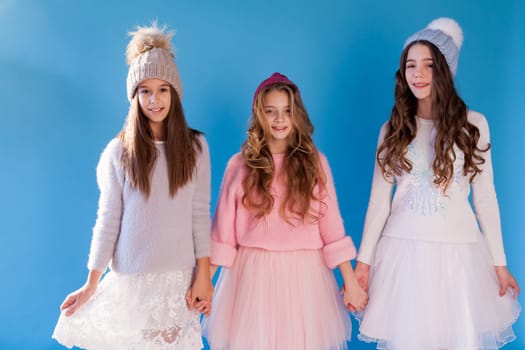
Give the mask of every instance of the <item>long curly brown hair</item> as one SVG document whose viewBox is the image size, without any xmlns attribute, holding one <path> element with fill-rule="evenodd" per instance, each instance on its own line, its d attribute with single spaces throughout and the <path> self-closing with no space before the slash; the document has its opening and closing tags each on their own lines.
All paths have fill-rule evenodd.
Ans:
<svg viewBox="0 0 525 350">
<path fill-rule="evenodd" d="M 155 144 L 153 132 L 146 117 L 140 107 L 136 92 L 133 97 L 125 124 L 119 135 L 123 146 L 121 161 L 122 166 L 132 187 L 141 191 L 148 197 L 151 190 L 151 176 L 158 154 Z M 166 151 L 170 196 L 175 196 L 176 191 L 192 179 L 197 159 L 197 153 L 203 149 L 198 136 L 202 133 L 188 127 L 179 96 L 170 84 L 171 102 L 167 118 L 163 121 L 163 128 Z"/>
<path fill-rule="evenodd" d="M 291 119 L 293 127 L 288 137 L 288 144 L 283 165 L 283 179 L 286 184 L 287 193 L 280 209 L 280 215 L 290 224 L 290 218 L 317 220 L 322 213 L 311 208 L 311 202 L 321 200 L 320 196 L 316 192 L 323 193 L 326 183 L 326 176 L 320 165 L 319 153 L 313 142 L 312 136 L 314 128 L 304 106 L 297 87 L 282 83 L 277 83 L 264 88 L 256 97 L 248 131 L 248 136 L 241 149 L 247 170 L 247 174 L 243 181 L 244 196 L 242 200 L 245 207 L 256 210 L 256 217 L 260 218 L 270 213 L 274 205 L 274 199 L 270 191 L 271 185 L 275 175 L 275 169 L 271 152 L 267 143 L 271 138 L 271 132 L 264 111 L 264 98 L 269 91 L 276 90 L 288 93 Z M 320 191 L 314 190 L 317 185 Z"/>
<path fill-rule="evenodd" d="M 405 73 L 408 51 L 414 44 L 421 44 L 427 46 L 430 50 L 433 62 L 432 71 L 433 75 L 431 92 L 433 120 L 437 131 L 435 141 L 434 158 L 432 164 L 434 175 L 434 183 L 445 192 L 454 177 L 454 162 L 457 156 L 454 150 L 454 144 L 464 153 L 463 176 L 470 175 L 470 183 L 481 170 L 479 166 L 485 162 L 480 152 L 485 152 L 490 148 L 490 144 L 484 149 L 478 148 L 478 141 L 480 137 L 479 129 L 467 120 L 467 106 L 459 96 L 455 88 L 452 75 L 445 58 L 436 46 L 427 40 L 413 41 L 402 51 L 399 68 L 395 76 L 395 101 L 390 118 L 386 126 L 386 132 L 383 142 L 378 148 L 376 157 L 386 179 L 392 180 L 393 175 L 401 175 L 403 171 L 409 173 L 412 169 L 412 164 L 406 156 L 407 147 L 413 140 L 417 132 L 416 117 L 418 102 L 408 86 Z"/>
</svg>

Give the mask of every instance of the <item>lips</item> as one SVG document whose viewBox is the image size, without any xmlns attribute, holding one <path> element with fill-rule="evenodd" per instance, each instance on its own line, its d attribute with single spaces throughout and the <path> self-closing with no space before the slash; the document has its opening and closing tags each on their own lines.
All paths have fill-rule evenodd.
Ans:
<svg viewBox="0 0 525 350">
<path fill-rule="evenodd" d="M 416 88 L 423 88 L 429 86 L 429 83 L 415 83 L 412 85 Z"/>
<path fill-rule="evenodd" d="M 272 127 L 272 129 L 278 132 L 280 132 L 284 131 L 289 127 L 283 126 L 285 127 L 274 127 L 276 126 Z"/>
</svg>

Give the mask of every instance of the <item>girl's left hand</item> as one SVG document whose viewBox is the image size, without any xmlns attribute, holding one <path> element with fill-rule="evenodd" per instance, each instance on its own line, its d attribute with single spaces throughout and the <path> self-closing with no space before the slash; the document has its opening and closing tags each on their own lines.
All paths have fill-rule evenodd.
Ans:
<svg viewBox="0 0 525 350">
<path fill-rule="evenodd" d="M 205 276 L 197 273 L 194 281 L 192 285 L 186 294 L 186 299 L 188 306 L 190 310 L 194 308 L 198 311 L 208 317 L 211 310 L 211 304 L 213 292 L 213 286 L 211 280 Z"/>
<path fill-rule="evenodd" d="M 507 268 L 507 266 L 495 266 L 496 273 L 498 280 L 500 288 L 499 293 L 500 296 L 504 296 L 509 289 L 511 289 L 511 293 L 513 294 L 513 298 L 516 300 L 520 292 L 520 289 L 518 284 L 514 277 L 510 273 Z"/>
</svg>

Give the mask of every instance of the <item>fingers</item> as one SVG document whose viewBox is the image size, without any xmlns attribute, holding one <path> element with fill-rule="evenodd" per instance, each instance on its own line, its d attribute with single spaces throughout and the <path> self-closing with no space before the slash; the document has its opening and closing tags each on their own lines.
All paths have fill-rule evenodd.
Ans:
<svg viewBox="0 0 525 350">
<path fill-rule="evenodd" d="M 520 288 L 515 280 L 511 280 L 507 282 L 505 282 L 500 284 L 499 293 L 498 293 L 500 297 L 502 297 L 509 291 L 509 289 L 512 294 L 514 299 L 516 300 L 520 292 Z"/>
<path fill-rule="evenodd" d="M 197 301 L 194 306 L 197 311 L 203 314 L 207 317 L 208 317 L 210 312 L 211 312 L 211 304 L 209 301 L 203 300 L 199 300 L 201 301 Z"/>
<path fill-rule="evenodd" d="M 360 312 L 364 310 L 367 304 L 367 300 L 366 300 L 360 304 L 356 306 L 357 305 L 352 305 L 352 307 L 353 307 L 355 311 Z"/>
<path fill-rule="evenodd" d="M 211 300 L 206 299 L 202 298 L 202 299 L 197 296 L 192 294 L 192 289 L 190 288 L 187 292 L 185 296 L 186 303 L 189 310 L 195 309 L 199 312 L 203 314 L 207 317 L 208 317 L 210 312 L 211 312 Z"/>
<path fill-rule="evenodd" d="M 350 312 L 356 313 L 354 312 L 360 312 L 364 310 L 366 306 L 366 302 L 363 303 L 357 306 L 347 302 L 346 307 Z"/>
<path fill-rule="evenodd" d="M 513 298 L 516 300 L 520 292 L 520 288 L 516 280 L 514 279 L 512 279 L 509 283 L 510 288 L 512 288 L 513 292 Z"/>
<path fill-rule="evenodd" d="M 62 311 L 68 308 L 76 302 L 76 298 L 77 297 L 69 295 L 71 296 L 66 297 L 65 301 L 61 304 L 60 309 Z"/>
<path fill-rule="evenodd" d="M 514 289 L 514 300 L 517 300 L 518 296 L 520 292 L 520 288 L 517 284 L 516 287 Z"/>
<path fill-rule="evenodd" d="M 80 298 L 76 298 L 74 303 L 68 308 L 66 310 L 65 314 L 66 316 L 70 316 L 75 313 L 80 306 L 85 302 Z"/>
<path fill-rule="evenodd" d="M 65 316 L 71 316 L 80 306 L 84 304 L 86 300 L 85 299 L 82 295 L 78 295 L 74 294 L 76 295 L 71 295 L 67 297 L 67 298 L 64 302 L 60 307 L 61 311 L 65 311 Z"/>
<path fill-rule="evenodd" d="M 357 312 L 357 310 L 352 304 L 348 303 L 346 306 L 349 311 L 353 313 Z"/>
<path fill-rule="evenodd" d="M 194 302 L 194 300 L 192 298 L 191 287 L 186 293 L 185 298 L 187 305 L 188 309 L 191 310 L 192 310 Z"/>
<path fill-rule="evenodd" d="M 75 304 L 68 309 L 66 309 L 65 315 L 67 316 L 71 316 L 77 309 L 78 308 L 77 304 Z"/>
</svg>

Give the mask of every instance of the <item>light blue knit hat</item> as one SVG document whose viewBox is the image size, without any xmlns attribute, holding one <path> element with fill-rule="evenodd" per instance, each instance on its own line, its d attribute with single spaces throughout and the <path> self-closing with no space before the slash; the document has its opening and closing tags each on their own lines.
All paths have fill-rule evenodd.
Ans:
<svg viewBox="0 0 525 350">
<path fill-rule="evenodd" d="M 453 76 L 455 76 L 457 69 L 459 55 L 459 51 L 463 42 L 463 33 L 461 28 L 456 21 L 450 18 L 438 18 L 428 24 L 426 28 L 412 35 L 405 41 L 404 48 L 414 41 L 423 40 L 429 41 L 436 46 L 445 57 Z"/>
</svg>

